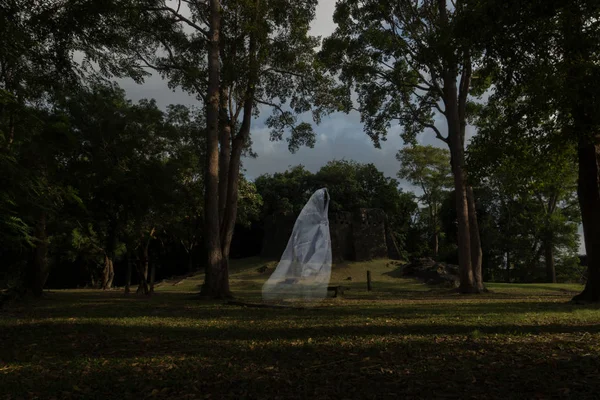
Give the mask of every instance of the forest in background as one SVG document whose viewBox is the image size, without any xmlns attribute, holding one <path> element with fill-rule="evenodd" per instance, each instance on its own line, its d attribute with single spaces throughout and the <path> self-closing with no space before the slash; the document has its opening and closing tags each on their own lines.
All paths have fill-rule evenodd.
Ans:
<svg viewBox="0 0 600 400">
<path fill-rule="evenodd" d="M 308 34 L 317 1 L 161 1 L 157 0 L 65 1 L 8 0 L 1 5 L 0 70 L 0 279 L 3 288 L 27 289 L 40 296 L 44 287 L 92 286 L 105 289 L 133 284 L 143 293 L 151 293 L 151 280 L 198 270 L 206 270 L 205 294 L 216 297 L 229 295 L 227 259 L 258 254 L 262 219 L 270 213 L 297 213 L 313 190 L 327 186 L 333 199 L 332 211 L 352 211 L 363 207 L 384 209 L 405 258 L 431 256 L 461 266 L 461 292 L 482 292 L 484 280 L 528 282 L 582 281 L 585 277 L 577 256 L 577 226 L 583 222 L 590 271 L 583 299 L 600 300 L 600 245 L 600 212 L 597 92 L 599 27 L 593 22 L 599 8 L 593 1 L 535 3 L 509 7 L 498 1 L 338 1 L 335 15 L 336 31 L 322 42 Z M 314 125 L 331 112 L 360 112 L 366 132 L 378 146 L 393 124 L 401 124 L 407 147 L 398 153 L 398 178 L 419 188 L 419 194 L 399 190 L 399 181 L 385 176 L 373 166 L 334 160 L 313 174 L 300 167 L 248 181 L 243 176 L 243 157 L 254 156 L 251 137 L 253 118 L 264 109 L 273 112 L 267 120 L 273 140 L 287 140 L 291 151 L 315 144 Z M 132 103 L 112 79 L 129 76 L 141 83 L 151 70 L 198 99 L 197 109 L 174 104 L 161 110 L 152 99 Z M 416 146 L 416 136 L 426 129 L 434 131 L 449 150 Z M 478 133 L 465 150 L 465 126 L 473 123 Z M 439 115 L 448 124 L 445 136 L 433 122 Z"/>
</svg>

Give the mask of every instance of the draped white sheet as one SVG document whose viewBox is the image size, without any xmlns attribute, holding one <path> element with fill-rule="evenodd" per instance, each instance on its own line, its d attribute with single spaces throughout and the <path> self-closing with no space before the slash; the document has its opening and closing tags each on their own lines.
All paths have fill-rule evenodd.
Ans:
<svg viewBox="0 0 600 400">
<path fill-rule="evenodd" d="M 274 301 L 313 302 L 321 300 L 326 297 L 331 271 L 332 258 L 331 253 L 331 244 L 328 217 L 329 195 L 326 189 L 319 189 L 311 197 L 296 220 L 291 237 L 277 267 L 262 288 L 263 301 Z"/>
</svg>

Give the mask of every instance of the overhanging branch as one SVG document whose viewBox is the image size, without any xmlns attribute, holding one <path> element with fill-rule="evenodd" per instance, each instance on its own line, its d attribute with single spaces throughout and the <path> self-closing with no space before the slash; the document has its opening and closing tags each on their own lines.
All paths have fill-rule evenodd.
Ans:
<svg viewBox="0 0 600 400">
<path fill-rule="evenodd" d="M 195 23 L 189 19 L 183 16 L 175 10 L 169 7 L 150 7 L 145 9 L 149 11 L 166 11 L 170 13 L 175 17 L 176 21 L 182 22 L 202 33 L 208 40 L 209 34 L 208 30 Z"/>
</svg>

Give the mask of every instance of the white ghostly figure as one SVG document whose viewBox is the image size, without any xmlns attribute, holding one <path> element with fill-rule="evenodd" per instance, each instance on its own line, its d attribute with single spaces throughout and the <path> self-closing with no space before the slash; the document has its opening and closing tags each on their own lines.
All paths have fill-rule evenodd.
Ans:
<svg viewBox="0 0 600 400">
<path fill-rule="evenodd" d="M 263 300 L 269 301 L 280 300 L 311 302 L 320 300 L 326 297 L 331 271 L 332 258 L 331 253 L 331 245 L 328 218 L 329 195 L 326 189 L 319 189 L 311 197 L 296 220 L 291 237 L 276 269 L 264 285 L 262 290 Z"/>
</svg>

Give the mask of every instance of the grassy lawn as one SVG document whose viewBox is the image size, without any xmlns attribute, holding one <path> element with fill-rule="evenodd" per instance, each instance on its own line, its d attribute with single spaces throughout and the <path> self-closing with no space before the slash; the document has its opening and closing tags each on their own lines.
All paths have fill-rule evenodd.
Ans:
<svg viewBox="0 0 600 400">
<path fill-rule="evenodd" d="M 576 285 L 520 285 L 490 284 L 493 293 L 480 296 L 460 296 L 445 289 L 434 289 L 400 277 L 395 266 L 383 261 L 336 266 L 331 280 L 352 288 L 342 299 L 328 299 L 317 307 L 302 310 L 245 308 L 191 299 L 203 277 L 192 277 L 176 285 L 169 281 L 158 286 L 154 297 L 126 296 L 119 290 L 105 292 L 84 290 L 52 291 L 41 301 L 15 305 L 0 312 L 0 399 L 33 398 L 266 399 L 388 399 L 423 398 L 549 399 L 553 398 L 600 399 L 600 307 L 569 305 L 568 300 L 580 287 Z M 266 262 L 251 259 L 236 262 L 232 268 L 232 288 L 241 300 L 258 301 L 262 282 L 269 276 L 255 271 Z M 372 270 L 374 291 L 366 292 L 366 269 Z"/>
</svg>

